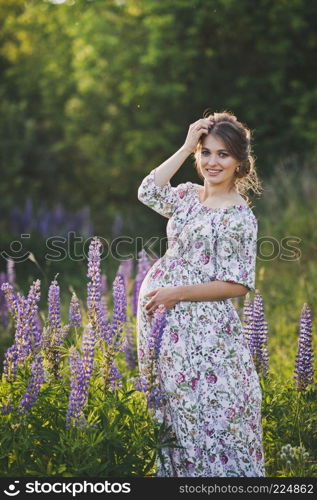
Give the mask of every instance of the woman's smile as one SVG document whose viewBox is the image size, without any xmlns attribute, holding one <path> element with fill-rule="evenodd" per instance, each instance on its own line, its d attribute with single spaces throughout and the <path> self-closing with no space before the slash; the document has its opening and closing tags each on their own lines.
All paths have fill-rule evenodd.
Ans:
<svg viewBox="0 0 317 500">
<path fill-rule="evenodd" d="M 222 171 L 223 170 L 209 169 L 206 168 L 207 175 L 211 176 L 215 176 L 219 175 Z"/>
</svg>

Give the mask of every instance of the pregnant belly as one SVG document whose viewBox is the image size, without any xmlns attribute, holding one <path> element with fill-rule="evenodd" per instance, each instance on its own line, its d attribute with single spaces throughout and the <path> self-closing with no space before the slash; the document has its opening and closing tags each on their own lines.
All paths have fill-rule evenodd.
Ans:
<svg viewBox="0 0 317 500">
<path fill-rule="evenodd" d="M 198 273 L 193 269 L 187 268 L 185 260 L 180 258 L 176 259 L 166 258 L 164 255 L 161 259 L 157 260 L 149 270 L 142 283 L 140 293 L 147 293 L 147 291 L 157 288 L 167 286 L 173 286 L 186 285 L 201 281 L 198 280 Z"/>
<path fill-rule="evenodd" d="M 198 284 L 211 281 L 212 277 L 205 273 L 198 267 L 181 257 L 170 257 L 165 254 L 162 258 L 158 259 L 149 270 L 142 283 L 139 294 L 139 305 L 142 306 L 148 301 L 148 297 L 144 297 L 148 292 L 161 287 L 174 286 L 182 286 Z"/>
</svg>

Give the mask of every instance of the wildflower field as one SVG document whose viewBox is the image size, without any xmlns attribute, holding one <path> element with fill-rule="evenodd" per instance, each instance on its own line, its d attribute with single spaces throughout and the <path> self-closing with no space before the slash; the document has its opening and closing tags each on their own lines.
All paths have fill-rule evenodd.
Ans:
<svg viewBox="0 0 317 500">
<path fill-rule="evenodd" d="M 86 282 L 81 281 L 81 292 L 85 289 L 86 300 L 81 299 L 70 285 L 71 294 L 61 293 L 62 272 L 51 280 L 47 292 L 47 297 L 43 297 L 41 280 L 35 278 L 26 291 L 17 281 L 13 261 L 8 259 L 6 271 L 1 273 L 0 309 L 2 361 L 2 378 L 0 392 L 0 476 L 63 476 L 112 477 L 147 476 L 155 474 L 155 460 L 162 446 L 175 443 L 165 440 L 169 430 L 153 421 L 151 410 L 161 397 L 151 385 L 151 379 L 145 380 L 138 376 L 135 331 L 138 293 L 143 279 L 153 262 L 144 250 L 140 251 L 135 262 L 131 259 L 120 262 L 111 286 L 105 263 L 100 260 L 101 242 L 97 236 L 90 241 Z M 286 234 L 301 237 L 301 259 L 281 259 L 281 247 L 275 259 L 266 260 L 260 252 L 257 264 L 257 289 L 245 297 L 233 300 L 241 319 L 246 337 L 260 380 L 263 393 L 262 416 L 266 474 L 272 477 L 282 476 L 307 477 L 317 476 L 317 391 L 314 376 L 316 368 L 315 340 L 316 324 L 313 308 L 317 297 L 313 284 L 317 277 L 312 258 L 314 229 L 312 213 L 314 206 L 285 205 L 281 208 L 279 193 L 274 187 L 276 198 L 269 196 L 276 220 L 262 205 L 263 216 L 260 220 L 262 235 L 274 235 L 275 241 L 280 242 L 287 224 Z M 156 362 L 164 329 L 164 310 L 158 309 L 154 316 L 149 348 L 152 361 Z M 289 193 L 293 200 L 303 195 L 297 185 L 298 192 Z M 41 298 L 45 305 L 39 308 Z M 280 191 L 288 189 L 284 184 Z"/>
</svg>

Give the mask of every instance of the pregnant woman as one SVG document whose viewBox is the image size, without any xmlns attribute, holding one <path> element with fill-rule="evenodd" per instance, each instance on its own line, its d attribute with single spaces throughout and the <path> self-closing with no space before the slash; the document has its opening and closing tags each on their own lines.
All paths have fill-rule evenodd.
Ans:
<svg viewBox="0 0 317 500">
<path fill-rule="evenodd" d="M 164 395 L 163 404 L 155 410 L 155 418 L 169 426 L 178 447 L 166 446 L 157 460 L 157 476 L 202 477 L 248 477 L 265 476 L 261 420 L 261 388 L 253 360 L 244 336 L 240 318 L 230 298 L 244 296 L 255 287 L 255 274 L 257 239 L 257 220 L 248 203 L 246 192 L 250 188 L 259 194 L 260 184 L 251 154 L 250 130 L 228 111 L 206 116 L 190 125 L 184 144 L 176 153 L 146 176 L 138 189 L 138 200 L 168 219 L 167 228 L 168 250 L 150 269 L 140 287 L 137 320 L 137 333 L 139 368 L 141 376 L 145 374 L 147 363 L 147 344 L 152 325 L 153 313 L 162 303 L 166 309 L 166 319 L 155 376 L 160 390 Z M 172 187 L 169 181 L 191 153 L 195 153 L 195 167 L 204 185 L 187 182 Z"/>
</svg>

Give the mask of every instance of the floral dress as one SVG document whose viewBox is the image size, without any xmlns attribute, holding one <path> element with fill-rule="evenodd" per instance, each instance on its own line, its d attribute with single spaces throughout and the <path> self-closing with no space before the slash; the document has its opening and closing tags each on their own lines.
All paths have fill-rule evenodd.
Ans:
<svg viewBox="0 0 317 500">
<path fill-rule="evenodd" d="M 261 420 L 261 409 L 262 395 L 259 380 L 237 311 L 230 299 L 209 301 L 180 301 L 171 309 L 166 311 L 166 323 L 162 338 L 158 362 L 157 378 L 160 388 L 165 395 L 165 404 L 155 410 L 155 418 L 170 427 L 178 447 L 168 446 L 162 449 L 162 454 L 157 460 L 157 476 L 202 477 L 250 477 L 265 476 Z M 155 185 L 155 168 L 143 180 L 138 190 L 138 200 L 168 219 L 167 236 L 168 247 L 166 253 L 154 263 L 145 276 L 139 292 L 137 319 L 137 337 L 139 370 L 141 377 L 148 361 L 146 357 L 148 336 L 151 330 L 153 316 L 148 316 L 145 306 L 150 299 L 144 295 L 154 289 L 165 286 L 192 285 L 216 280 L 240 283 L 254 291 L 255 276 L 257 220 L 249 206 L 233 205 L 227 208 L 209 208 L 199 201 L 197 184 L 186 182 L 173 188 L 169 182 L 162 187 Z"/>
</svg>

